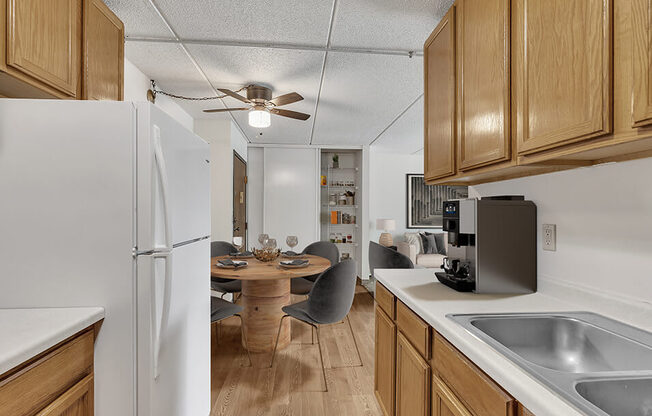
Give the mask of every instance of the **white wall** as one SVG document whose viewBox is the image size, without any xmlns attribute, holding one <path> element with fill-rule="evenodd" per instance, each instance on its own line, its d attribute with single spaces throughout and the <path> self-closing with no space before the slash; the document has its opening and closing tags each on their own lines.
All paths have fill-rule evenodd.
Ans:
<svg viewBox="0 0 652 416">
<path fill-rule="evenodd" d="M 406 200 L 407 194 L 406 173 L 423 174 L 423 155 L 400 154 L 381 151 L 371 145 L 369 166 L 369 180 L 370 184 L 369 199 L 369 220 L 368 224 L 369 234 L 369 239 L 377 242 L 382 231 L 376 230 L 375 225 L 376 219 L 383 218 L 396 220 L 396 230 L 391 232 L 395 243 L 404 240 L 403 236 L 406 231 L 413 232 L 424 231 L 417 229 L 406 229 Z M 433 232 L 432 228 L 426 231 Z"/>
<path fill-rule="evenodd" d="M 194 122 L 194 132 L 210 144 L 211 166 L 211 240 L 231 241 L 233 236 L 232 228 L 233 208 L 233 155 L 234 149 L 246 162 L 247 158 L 247 142 L 230 120 L 222 119 L 215 120 L 201 119 Z"/>
<path fill-rule="evenodd" d="M 297 235 L 300 243 L 294 250 L 302 250 L 307 245 L 320 239 L 319 232 L 319 203 L 318 199 L 319 163 L 319 149 L 315 147 L 302 147 L 269 146 L 262 148 L 249 148 L 250 159 L 248 192 L 249 200 L 249 234 L 250 243 L 255 245 L 259 234 L 263 232 L 276 239 L 281 248 L 288 249 L 285 240 L 287 235 Z"/>
<path fill-rule="evenodd" d="M 150 89 L 150 78 L 129 61 L 125 58 L 124 83 L 124 101 L 147 101 L 147 90 Z M 156 98 L 155 104 L 191 131 L 193 128 L 193 119 L 179 104 L 169 97 L 159 94 Z"/>
<path fill-rule="evenodd" d="M 601 291 L 652 303 L 652 158 L 638 160 L 579 169 L 476 186 L 469 191 L 471 195 L 523 194 L 537 204 L 538 240 L 538 277 L 556 279 Z M 557 224 L 557 252 L 543 251 L 541 247 L 541 227 L 543 223 Z"/>
</svg>

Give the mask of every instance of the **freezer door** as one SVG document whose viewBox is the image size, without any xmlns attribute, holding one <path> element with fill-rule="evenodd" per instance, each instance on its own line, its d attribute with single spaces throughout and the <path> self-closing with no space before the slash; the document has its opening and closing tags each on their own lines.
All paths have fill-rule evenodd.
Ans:
<svg viewBox="0 0 652 416">
<path fill-rule="evenodd" d="M 138 222 L 138 251 L 170 249 L 170 245 L 179 244 L 210 235 L 210 186 L 209 147 L 207 143 L 156 107 L 146 103 L 138 104 L 138 204 L 137 208 Z"/>
<path fill-rule="evenodd" d="M 210 261 L 210 241 L 205 239 L 194 243 L 175 248 L 171 253 L 138 256 L 138 411 L 138 416 L 165 416 L 208 415 L 210 411 Z"/>
</svg>

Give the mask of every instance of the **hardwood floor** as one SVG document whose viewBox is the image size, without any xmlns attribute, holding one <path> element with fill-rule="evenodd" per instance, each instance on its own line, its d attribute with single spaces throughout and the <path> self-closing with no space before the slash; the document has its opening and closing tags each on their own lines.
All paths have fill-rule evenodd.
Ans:
<svg viewBox="0 0 652 416">
<path fill-rule="evenodd" d="M 347 323 L 321 326 L 321 340 L 329 391 L 324 392 L 317 342 L 311 345 L 311 327 L 292 319 L 292 343 L 285 350 L 278 352 L 273 368 L 268 368 L 272 354 L 252 354 L 253 367 L 248 367 L 247 353 L 239 346 L 240 322 L 237 317 L 224 320 L 220 328 L 214 323 L 212 337 L 212 416 L 243 415 L 311 415 L 381 415 L 373 391 L 374 339 L 374 321 L 373 298 L 363 286 L 357 286 L 355 299 L 349 316 L 361 354 L 363 367 L 359 362 L 349 327 Z M 293 302 L 303 300 L 304 297 L 293 297 Z"/>
</svg>

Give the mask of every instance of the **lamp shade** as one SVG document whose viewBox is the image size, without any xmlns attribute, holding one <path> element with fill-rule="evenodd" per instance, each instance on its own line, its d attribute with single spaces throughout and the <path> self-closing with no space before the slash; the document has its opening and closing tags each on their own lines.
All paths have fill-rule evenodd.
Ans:
<svg viewBox="0 0 652 416">
<path fill-rule="evenodd" d="M 395 220 L 391 219 L 377 219 L 376 222 L 376 229 L 379 230 L 385 230 L 389 231 L 391 230 L 395 230 L 396 226 L 396 224 Z"/>
<path fill-rule="evenodd" d="M 255 128 L 265 128 L 270 126 L 271 122 L 271 116 L 269 112 L 265 110 L 253 110 L 249 112 L 248 117 L 249 125 Z"/>
</svg>

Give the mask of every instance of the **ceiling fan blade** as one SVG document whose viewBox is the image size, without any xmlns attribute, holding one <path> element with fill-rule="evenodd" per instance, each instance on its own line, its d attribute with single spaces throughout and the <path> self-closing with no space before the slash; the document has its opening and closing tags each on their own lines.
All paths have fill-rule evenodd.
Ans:
<svg viewBox="0 0 652 416">
<path fill-rule="evenodd" d="M 289 110 L 282 109 L 278 109 L 274 108 L 269 111 L 273 114 L 300 120 L 304 120 L 304 121 L 310 118 L 310 115 L 308 114 L 303 113 Z"/>
<path fill-rule="evenodd" d="M 251 108 L 225 108 L 223 109 L 213 109 L 203 110 L 203 112 L 210 113 L 224 112 L 237 111 L 248 110 Z"/>
<path fill-rule="evenodd" d="M 295 92 L 294 92 L 276 97 L 269 101 L 270 102 L 274 104 L 276 107 L 281 106 L 303 100 L 303 97 L 299 94 Z"/>
<path fill-rule="evenodd" d="M 246 98 L 228 89 L 217 89 L 221 92 L 236 99 L 245 103 L 250 103 L 250 101 Z"/>
</svg>

